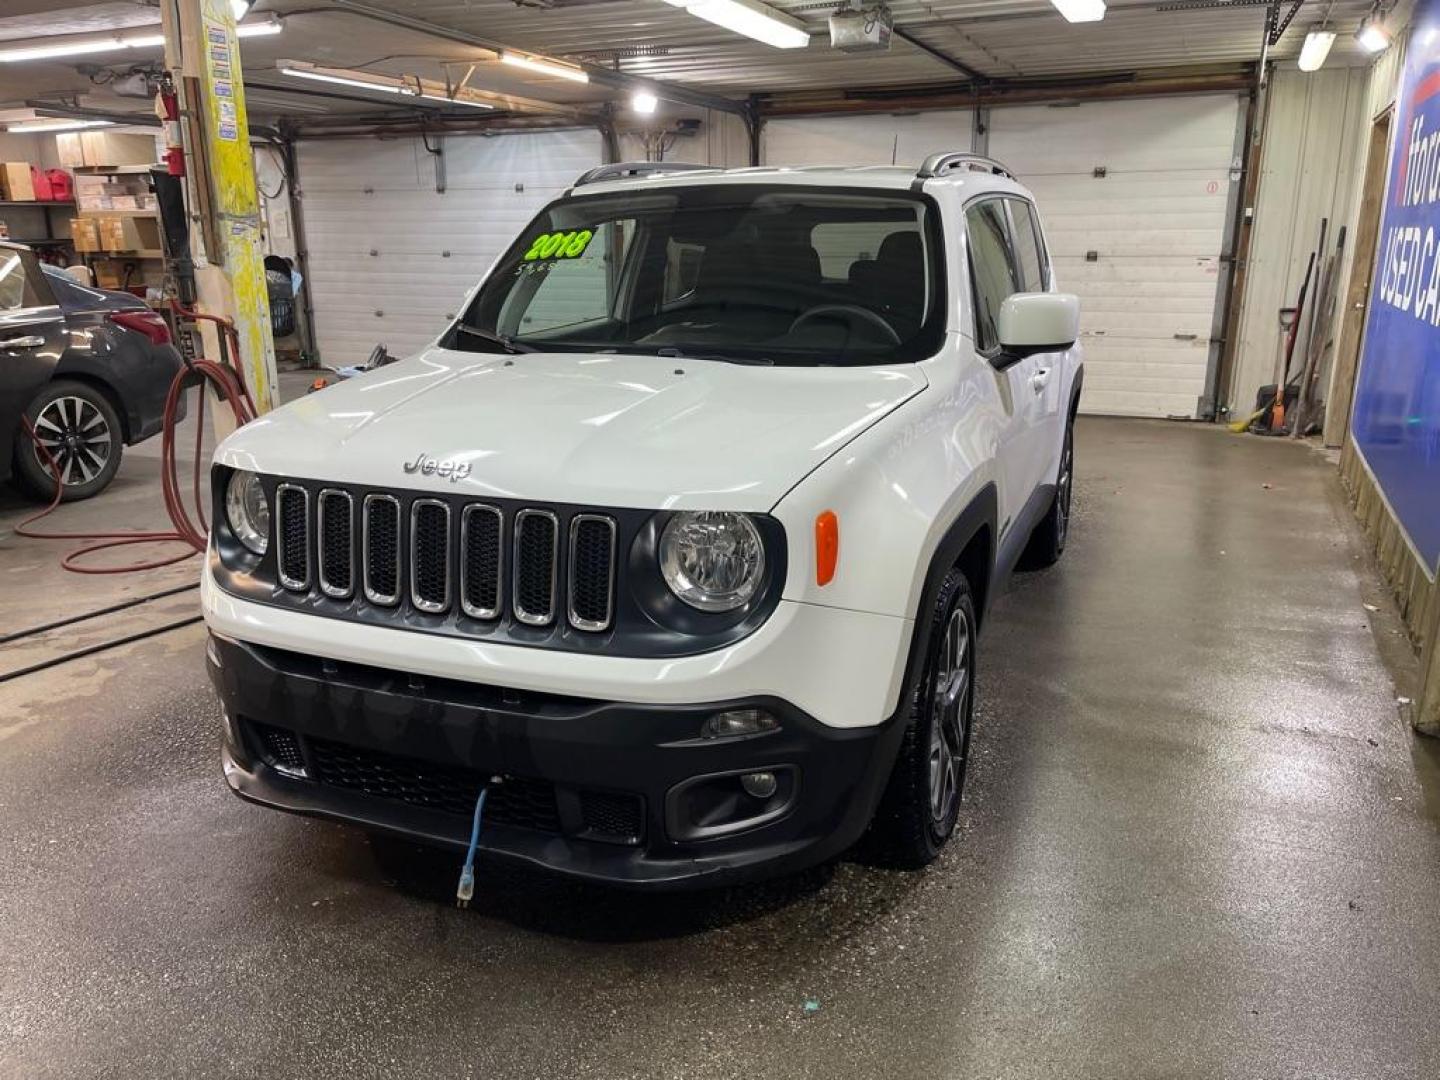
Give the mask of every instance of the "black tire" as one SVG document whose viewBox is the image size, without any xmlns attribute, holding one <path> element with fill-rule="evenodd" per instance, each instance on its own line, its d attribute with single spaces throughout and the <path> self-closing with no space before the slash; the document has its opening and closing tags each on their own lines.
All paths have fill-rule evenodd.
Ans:
<svg viewBox="0 0 1440 1080">
<path fill-rule="evenodd" d="M 1025 570 L 1042 569 L 1055 564 L 1063 553 L 1068 536 L 1071 519 L 1074 462 L 1073 417 L 1067 422 L 1054 498 L 1044 518 L 1035 527 L 1019 560 L 1019 566 Z"/>
<path fill-rule="evenodd" d="M 86 383 L 61 379 L 47 384 L 25 410 L 25 416 L 66 476 L 61 500 L 67 502 L 90 498 L 108 486 L 119 467 L 123 449 L 122 428 L 116 412 L 104 394 Z M 23 426 L 19 427 L 14 436 L 12 473 L 18 489 L 36 500 L 49 501 L 55 494 L 55 477 Z"/>
<path fill-rule="evenodd" d="M 895 766 L 863 846 L 870 861 L 900 869 L 920 869 L 936 858 L 955 829 L 964 785 L 975 699 L 976 620 L 972 589 L 962 571 L 953 568 L 943 581 L 930 616 L 932 620 L 924 668 L 911 700 L 907 724 Z M 959 661 L 962 684 L 951 685 Z M 954 635 L 963 627 L 963 642 Z"/>
</svg>

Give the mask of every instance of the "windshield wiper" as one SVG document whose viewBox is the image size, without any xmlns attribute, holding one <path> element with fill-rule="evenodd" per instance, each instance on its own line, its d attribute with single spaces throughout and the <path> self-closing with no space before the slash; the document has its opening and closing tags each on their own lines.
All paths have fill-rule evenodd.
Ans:
<svg viewBox="0 0 1440 1080">
<path fill-rule="evenodd" d="M 681 348 L 673 346 L 667 346 L 657 349 L 657 355 L 676 358 L 723 362 L 747 366 L 774 366 L 774 362 L 770 357 L 720 353 L 688 352 Z"/>
<path fill-rule="evenodd" d="M 506 352 L 514 354 L 537 352 L 537 347 L 522 343 L 511 337 L 463 324 L 458 324 L 457 329 L 460 333 L 468 335 L 498 346 Z"/>
</svg>

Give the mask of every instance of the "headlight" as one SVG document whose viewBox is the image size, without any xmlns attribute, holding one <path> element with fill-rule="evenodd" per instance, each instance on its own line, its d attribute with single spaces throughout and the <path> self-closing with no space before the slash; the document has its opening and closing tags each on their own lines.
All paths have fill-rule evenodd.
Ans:
<svg viewBox="0 0 1440 1080">
<path fill-rule="evenodd" d="M 254 473 L 236 470 L 227 483 L 225 504 L 227 519 L 230 529 L 246 548 L 256 555 L 263 555 L 267 549 L 270 529 L 270 511 L 258 476 Z"/>
<path fill-rule="evenodd" d="M 659 549 L 660 568 L 668 587 L 683 602 L 702 611 L 725 612 L 741 607 L 756 593 L 764 573 L 765 555 L 761 536 L 746 515 L 727 512 L 680 512 L 671 517 L 662 534 Z"/>
</svg>

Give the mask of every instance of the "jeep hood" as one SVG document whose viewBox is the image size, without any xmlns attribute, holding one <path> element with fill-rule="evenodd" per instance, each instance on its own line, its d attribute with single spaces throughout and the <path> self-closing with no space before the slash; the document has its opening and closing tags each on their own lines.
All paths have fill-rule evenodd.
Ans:
<svg viewBox="0 0 1440 1080">
<path fill-rule="evenodd" d="M 490 497 L 618 507 L 769 511 L 796 482 L 876 421 L 925 388 L 926 380 L 917 366 L 847 368 L 767 367 L 644 355 L 549 353 L 506 356 L 435 349 L 304 397 L 247 425 L 224 441 L 215 454 L 218 463 L 292 477 Z M 460 479 L 403 468 L 423 456 L 442 464 L 471 466 Z"/>
</svg>

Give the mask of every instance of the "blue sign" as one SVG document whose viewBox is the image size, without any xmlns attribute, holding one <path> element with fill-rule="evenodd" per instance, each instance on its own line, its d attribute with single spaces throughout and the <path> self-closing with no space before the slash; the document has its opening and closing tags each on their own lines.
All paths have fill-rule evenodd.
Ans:
<svg viewBox="0 0 1440 1080">
<path fill-rule="evenodd" d="M 1409 538 L 1432 573 L 1440 567 L 1440 0 L 1421 0 L 1399 91 L 1388 185 L 1354 409 L 1353 435 L 1364 457 Z"/>
</svg>

